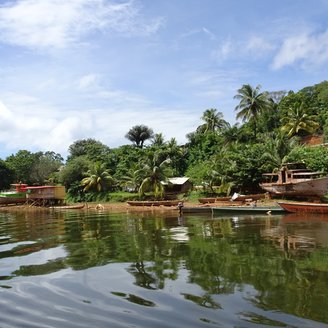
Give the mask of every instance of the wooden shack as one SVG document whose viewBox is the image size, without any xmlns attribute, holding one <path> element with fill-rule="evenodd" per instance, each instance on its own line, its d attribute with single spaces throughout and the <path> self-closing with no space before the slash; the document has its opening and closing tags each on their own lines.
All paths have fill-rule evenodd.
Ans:
<svg viewBox="0 0 328 328">
<path fill-rule="evenodd" d="M 49 205 L 63 204 L 65 199 L 66 194 L 64 186 L 28 186 L 27 188 L 26 186 L 27 192 L 27 201 L 35 205 L 40 205 L 44 206 Z"/>
<path fill-rule="evenodd" d="M 167 182 L 161 182 L 164 186 L 165 194 L 167 195 L 174 194 L 178 194 L 185 193 L 191 190 L 193 186 L 189 178 L 187 177 L 176 177 L 172 178 L 169 178 Z"/>
</svg>

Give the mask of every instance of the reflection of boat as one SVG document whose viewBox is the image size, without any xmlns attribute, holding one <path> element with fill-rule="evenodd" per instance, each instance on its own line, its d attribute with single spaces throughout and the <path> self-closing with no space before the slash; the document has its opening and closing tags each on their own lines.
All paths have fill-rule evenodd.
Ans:
<svg viewBox="0 0 328 328">
<path fill-rule="evenodd" d="M 319 213 L 328 214 L 328 204 L 324 203 L 319 203 L 299 202 L 278 202 L 279 205 L 288 212 L 300 212 Z"/>
<path fill-rule="evenodd" d="M 288 224 L 292 223 L 303 222 L 302 223 L 306 221 L 307 223 L 312 222 L 328 222 L 328 213 L 327 215 L 321 214 L 323 215 L 318 215 L 318 213 L 304 212 L 294 212 L 292 213 L 288 213 L 281 219 L 280 224 Z"/>
<path fill-rule="evenodd" d="M 282 207 L 278 206 L 260 206 L 256 207 L 248 206 L 219 206 L 217 207 L 212 207 L 213 214 L 225 214 L 230 213 L 251 214 L 283 214 L 285 211 Z"/>
<path fill-rule="evenodd" d="M 262 176 L 267 180 L 259 185 L 260 187 L 272 194 L 277 195 L 305 197 L 321 197 L 327 192 L 328 186 L 328 176 L 323 174 L 322 172 L 314 172 L 307 169 L 304 163 L 285 163 L 278 173 L 266 173 Z"/>
<path fill-rule="evenodd" d="M 127 204 L 131 206 L 169 206 L 178 206 L 178 204 L 182 201 L 178 200 L 163 200 L 161 201 L 127 201 Z"/>
<path fill-rule="evenodd" d="M 77 205 L 73 205 L 57 206 L 48 207 L 55 210 L 59 210 L 76 209 L 83 209 L 85 205 L 86 204 L 75 204 Z"/>
<path fill-rule="evenodd" d="M 25 203 L 26 201 L 26 192 L 27 194 L 26 184 L 12 184 L 13 187 L 15 187 L 15 190 L 6 191 L 0 193 L 0 205 L 14 204 L 21 203 Z"/>
<path fill-rule="evenodd" d="M 264 199 L 266 195 L 264 194 L 254 194 L 244 195 L 236 194 L 236 196 L 220 197 L 213 197 L 203 198 L 199 198 L 198 201 L 203 204 L 208 203 L 222 202 L 231 201 L 238 201 L 255 200 Z"/>
</svg>

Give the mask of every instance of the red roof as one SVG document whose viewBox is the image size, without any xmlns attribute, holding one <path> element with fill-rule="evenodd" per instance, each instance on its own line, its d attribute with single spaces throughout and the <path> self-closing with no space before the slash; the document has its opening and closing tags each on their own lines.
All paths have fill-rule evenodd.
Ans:
<svg viewBox="0 0 328 328">
<path fill-rule="evenodd" d="M 56 188 L 56 186 L 52 186 L 54 185 L 50 186 L 28 186 L 25 188 L 30 190 L 31 189 L 35 190 L 36 189 L 43 189 Z"/>
</svg>

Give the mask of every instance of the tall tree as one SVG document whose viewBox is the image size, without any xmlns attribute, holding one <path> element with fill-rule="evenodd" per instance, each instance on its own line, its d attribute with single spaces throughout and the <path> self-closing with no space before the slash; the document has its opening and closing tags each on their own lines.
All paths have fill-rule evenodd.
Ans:
<svg viewBox="0 0 328 328">
<path fill-rule="evenodd" d="M 54 182 L 55 175 L 61 167 L 63 163 L 63 159 L 60 154 L 56 153 L 52 151 L 48 151 L 40 155 L 40 156 L 32 168 L 32 172 L 31 172 L 30 176 L 33 181 L 38 184 L 43 184 L 47 183 Z"/>
<path fill-rule="evenodd" d="M 105 163 L 96 162 L 85 174 L 86 177 L 81 181 L 81 185 L 84 186 L 84 191 L 93 190 L 99 191 L 103 191 L 107 189 L 114 184 L 114 180 L 105 167 Z"/>
<path fill-rule="evenodd" d="M 289 138 L 298 134 L 303 131 L 303 132 L 312 133 L 316 131 L 319 127 L 319 124 L 315 121 L 316 117 L 315 115 L 310 115 L 306 113 L 303 102 L 299 104 L 299 103 L 294 104 L 282 119 L 283 126 L 281 128 L 283 132 L 287 132 Z"/>
<path fill-rule="evenodd" d="M 202 133 L 213 132 L 218 129 L 222 129 L 227 128 L 229 124 L 223 119 L 223 115 L 222 112 L 218 112 L 217 109 L 210 108 L 212 109 L 209 109 L 205 110 L 201 118 L 205 123 L 201 125 L 197 128 L 197 131 Z"/>
<path fill-rule="evenodd" d="M 277 133 L 279 134 L 268 135 L 264 141 L 265 149 L 261 159 L 264 159 L 265 165 L 264 169 L 267 171 L 271 169 L 273 171 L 277 171 L 282 165 L 282 164 L 286 162 L 287 157 L 290 153 L 298 144 L 297 139 L 293 138 L 288 138 L 287 134 L 283 133 Z"/>
<path fill-rule="evenodd" d="M 152 129 L 144 125 L 136 125 L 131 128 L 125 136 L 127 139 L 134 143 L 138 147 L 143 148 L 144 142 L 147 140 L 152 138 L 154 134 Z"/>
<path fill-rule="evenodd" d="M 104 156 L 106 156 L 110 151 L 109 147 L 105 145 L 99 141 L 96 140 L 91 138 L 87 138 L 89 139 L 84 139 L 75 141 L 72 145 L 70 145 L 68 150 L 69 152 L 68 161 L 80 156 L 86 156 L 91 160 L 96 161 L 103 160 Z"/>
<path fill-rule="evenodd" d="M 6 189 L 9 188 L 10 184 L 14 182 L 14 171 L 11 169 L 9 167 L 6 162 L 0 159 L 0 190 Z"/>
<path fill-rule="evenodd" d="M 32 153 L 26 150 L 19 150 L 15 155 L 11 155 L 5 160 L 8 165 L 8 167 L 12 169 L 15 173 L 15 180 L 16 182 L 20 181 L 28 184 L 32 184 L 38 182 L 32 177 L 33 167 L 37 164 L 40 157 L 44 153 L 40 152 L 36 153 Z"/>
<path fill-rule="evenodd" d="M 66 163 L 64 167 L 61 168 L 58 174 L 58 178 L 59 182 L 65 186 L 68 191 L 73 185 L 77 185 L 78 186 L 77 190 L 81 190 L 80 185 L 81 180 L 85 177 L 84 174 L 89 168 L 91 165 L 91 161 L 85 156 L 79 156 L 70 160 L 70 161 Z"/>
<path fill-rule="evenodd" d="M 147 163 L 143 164 L 143 166 L 136 172 L 137 176 L 143 177 L 143 179 L 139 189 L 139 194 L 144 195 L 148 191 L 153 191 L 156 198 L 162 198 L 164 193 L 164 187 L 162 183 L 166 181 L 171 176 L 172 172 L 170 165 L 171 161 L 169 158 L 157 164 L 157 160 L 156 155 Z"/>
<path fill-rule="evenodd" d="M 165 143 L 164 135 L 161 133 L 157 133 L 156 135 L 155 133 L 152 139 L 152 145 L 154 146 L 158 146 L 160 147 L 164 145 Z"/>
<path fill-rule="evenodd" d="M 233 97 L 241 102 L 235 107 L 235 111 L 237 111 L 237 116 L 236 114 L 237 119 L 242 119 L 243 122 L 247 121 L 251 121 L 254 125 L 254 136 L 256 139 L 257 133 L 257 123 L 259 115 L 264 111 L 269 108 L 270 108 L 270 104 L 268 100 L 268 92 L 260 92 L 261 87 L 262 86 L 258 85 L 254 88 L 248 84 L 244 84 L 237 92 L 239 93 Z"/>
</svg>

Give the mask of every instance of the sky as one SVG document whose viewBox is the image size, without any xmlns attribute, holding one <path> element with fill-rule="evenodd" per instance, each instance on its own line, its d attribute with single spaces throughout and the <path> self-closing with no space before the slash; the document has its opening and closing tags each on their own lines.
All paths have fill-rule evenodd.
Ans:
<svg viewBox="0 0 328 328">
<path fill-rule="evenodd" d="M 179 144 L 186 143 L 186 134 L 194 131 L 202 123 L 201 116 L 206 109 L 214 108 L 223 113 L 225 120 L 232 124 L 236 123 L 236 107 L 238 103 L 234 97 L 243 84 L 261 85 L 261 91 L 299 90 L 326 80 L 328 75 L 328 0 L 102 0 L 0 0 L 0 158 L 4 159 L 20 150 L 39 151 L 53 151 L 67 157 L 69 145 L 78 140 L 93 138 L 112 148 L 131 143 L 124 136 L 135 125 L 143 124 L 164 135 L 166 141 L 175 137 Z"/>
</svg>

